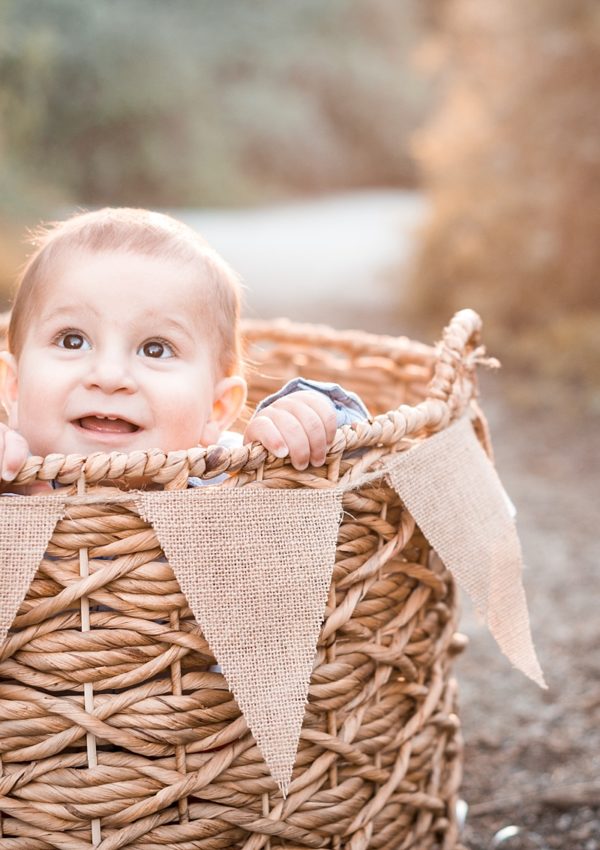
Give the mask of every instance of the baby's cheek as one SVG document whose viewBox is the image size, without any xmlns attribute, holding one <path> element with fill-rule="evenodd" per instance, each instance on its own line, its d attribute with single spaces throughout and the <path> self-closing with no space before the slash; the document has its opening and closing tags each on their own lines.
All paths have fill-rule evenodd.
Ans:
<svg viewBox="0 0 600 850">
<path fill-rule="evenodd" d="M 21 433 L 28 443 L 31 453 L 35 455 L 44 455 L 61 449 L 56 447 L 59 438 L 64 415 L 58 416 L 62 409 L 62 405 L 57 405 L 53 398 L 51 393 L 45 391 L 41 385 L 35 393 L 24 392 L 19 395 L 15 418 L 11 424 Z"/>
<path fill-rule="evenodd" d="M 27 442 L 29 449 L 31 455 L 42 457 L 54 452 L 67 453 L 61 443 L 59 434 L 51 421 L 44 422 L 45 417 L 38 411 L 38 415 L 32 418 L 20 415 L 17 429 Z"/>
<path fill-rule="evenodd" d="M 160 418 L 160 429 L 163 440 L 162 448 L 169 450 L 190 448 L 198 444 L 205 424 L 209 415 L 208 406 L 204 404 L 194 404 L 192 399 L 187 395 L 175 396 L 171 395 L 168 400 L 166 399 L 161 407 Z"/>
</svg>

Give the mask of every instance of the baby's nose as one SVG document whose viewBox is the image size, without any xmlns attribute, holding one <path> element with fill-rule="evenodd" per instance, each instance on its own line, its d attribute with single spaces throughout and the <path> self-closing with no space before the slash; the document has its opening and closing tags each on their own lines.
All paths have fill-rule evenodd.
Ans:
<svg viewBox="0 0 600 850">
<path fill-rule="evenodd" d="M 107 393 L 112 393 L 121 391 L 130 392 L 135 391 L 136 385 L 132 372 L 125 360 L 117 357 L 99 356 L 90 365 L 86 383 L 91 388 L 97 388 Z"/>
</svg>

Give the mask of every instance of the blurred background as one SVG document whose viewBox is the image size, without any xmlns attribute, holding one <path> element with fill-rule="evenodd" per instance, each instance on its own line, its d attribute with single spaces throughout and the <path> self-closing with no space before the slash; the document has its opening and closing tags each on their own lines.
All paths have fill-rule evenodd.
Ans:
<svg viewBox="0 0 600 850">
<path fill-rule="evenodd" d="M 531 5 L 512 0 L 294 0 L 254 3 L 181 0 L 167 4 L 152 0 L 0 0 L 0 286 L 5 303 L 23 252 L 23 228 L 76 207 L 132 205 L 168 209 L 197 225 L 242 274 L 249 288 L 248 312 L 265 317 L 288 311 L 296 318 L 404 332 L 419 329 L 435 334 L 458 306 L 471 305 L 485 316 L 487 341 L 501 358 L 550 376 L 586 382 L 599 373 L 600 293 L 600 110 L 598 104 L 600 9 L 594 0 L 545 0 Z"/>
<path fill-rule="evenodd" d="M 455 309 L 470 305 L 484 316 L 484 341 L 505 369 L 483 380 L 484 402 L 494 428 L 498 466 L 519 510 L 519 525 L 526 552 L 533 624 L 552 689 L 543 696 L 505 667 L 479 625 L 467 616 L 466 630 L 478 639 L 461 668 L 467 741 L 466 795 L 471 805 L 468 846 L 487 849 L 500 826 L 515 822 L 521 832 L 504 838 L 502 847 L 600 848 L 600 787 L 591 788 L 600 767 L 600 667 L 597 650 L 600 633 L 594 600 L 597 589 L 598 424 L 600 417 L 600 4 L 593 0 L 327 0 L 265 0 L 258 2 L 203 0 L 0 0 L 0 298 L 8 307 L 16 271 L 26 255 L 25 228 L 80 208 L 109 204 L 165 209 L 200 229 L 242 275 L 248 287 L 246 313 L 405 334 L 432 342 Z M 579 796 L 558 795 L 549 805 L 547 789 L 579 786 Z"/>
</svg>

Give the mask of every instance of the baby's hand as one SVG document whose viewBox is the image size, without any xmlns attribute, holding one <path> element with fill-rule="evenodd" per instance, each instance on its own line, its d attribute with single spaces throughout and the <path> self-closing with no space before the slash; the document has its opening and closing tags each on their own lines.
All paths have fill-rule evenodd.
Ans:
<svg viewBox="0 0 600 850">
<path fill-rule="evenodd" d="M 20 487 L 11 486 L 9 482 L 13 481 L 29 454 L 29 448 L 25 439 L 17 432 L 0 423 L 0 478 L 0 492 L 17 492 L 21 494 L 28 494 L 41 493 L 51 490 L 51 485 L 46 482 L 38 482 Z"/>
<path fill-rule="evenodd" d="M 303 470 L 310 464 L 318 466 L 323 464 L 328 450 L 333 442 L 336 430 L 336 412 L 330 400 L 322 393 L 310 390 L 303 390 L 281 397 L 260 411 L 251 421 L 244 434 L 244 443 L 259 441 L 272 453 L 278 457 L 285 457 L 289 454 L 292 465 L 298 470 Z"/>
<path fill-rule="evenodd" d="M 9 482 L 13 481 L 21 467 L 29 455 L 29 448 L 25 439 L 16 431 L 9 428 L 0 422 L 0 466 L 2 482 Z"/>
</svg>

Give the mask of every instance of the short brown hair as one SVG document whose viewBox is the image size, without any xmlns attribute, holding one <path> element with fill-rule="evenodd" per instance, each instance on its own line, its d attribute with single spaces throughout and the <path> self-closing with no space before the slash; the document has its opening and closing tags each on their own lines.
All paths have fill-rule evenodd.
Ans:
<svg viewBox="0 0 600 850">
<path fill-rule="evenodd" d="M 36 291 L 40 284 L 48 279 L 53 268 L 67 251 L 81 250 L 96 253 L 107 251 L 121 251 L 176 260 L 190 264 L 198 264 L 209 280 L 209 295 L 215 311 L 215 319 L 210 328 L 214 335 L 215 361 L 219 376 L 240 374 L 242 370 L 239 327 L 241 288 L 238 276 L 220 256 L 201 236 L 188 226 L 165 214 L 140 209 L 122 208 L 105 208 L 98 211 L 79 213 L 68 219 L 40 227 L 33 235 L 31 240 L 36 249 L 27 262 L 19 279 L 8 330 L 8 348 L 18 358 L 35 301 Z"/>
</svg>

